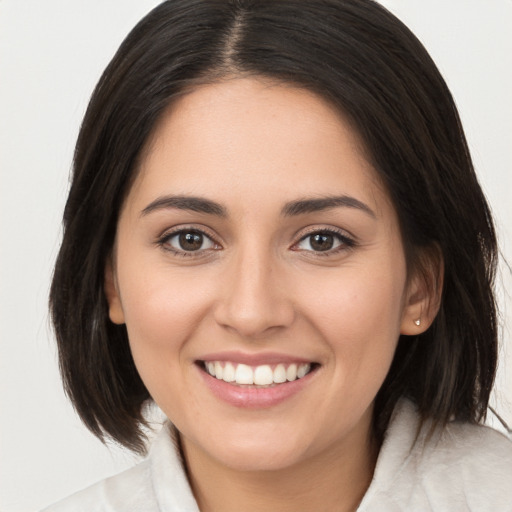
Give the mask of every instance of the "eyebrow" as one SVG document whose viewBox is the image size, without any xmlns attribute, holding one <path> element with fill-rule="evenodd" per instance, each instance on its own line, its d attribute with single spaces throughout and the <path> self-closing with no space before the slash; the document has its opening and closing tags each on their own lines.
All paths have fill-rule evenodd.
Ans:
<svg viewBox="0 0 512 512">
<path fill-rule="evenodd" d="M 339 207 L 345 207 L 357 209 L 363 211 L 371 217 L 376 219 L 376 215 L 370 207 L 361 201 L 353 197 L 345 195 L 340 196 L 331 196 L 316 198 L 307 198 L 287 203 L 282 210 L 282 214 L 285 216 L 294 216 L 309 213 L 317 212 Z"/>
<path fill-rule="evenodd" d="M 375 219 L 376 215 L 370 207 L 361 201 L 351 196 L 344 195 L 340 196 L 333 196 L 309 198 L 302 199 L 286 203 L 281 212 L 283 216 L 296 216 L 304 214 L 317 212 L 339 207 L 345 207 L 357 209 L 363 211 L 371 217 Z M 166 196 L 157 198 L 142 210 L 141 216 L 145 216 L 154 211 L 166 209 L 174 209 L 185 210 L 223 217 L 228 217 L 227 210 L 220 204 L 211 200 L 199 197 L 191 196 Z"/>
<path fill-rule="evenodd" d="M 186 210 L 224 217 L 228 216 L 225 208 L 219 204 L 213 201 L 204 198 L 191 196 L 165 196 L 157 198 L 142 210 L 141 216 L 145 216 L 154 211 L 165 209 L 173 209 Z"/>
</svg>

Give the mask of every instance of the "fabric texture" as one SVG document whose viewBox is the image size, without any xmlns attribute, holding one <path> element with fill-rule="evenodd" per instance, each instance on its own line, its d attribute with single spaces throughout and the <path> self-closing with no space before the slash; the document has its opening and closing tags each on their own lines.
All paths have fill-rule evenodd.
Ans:
<svg viewBox="0 0 512 512">
<path fill-rule="evenodd" d="M 415 406 L 404 399 L 396 408 L 379 455 L 373 479 L 359 507 L 357 512 L 512 512 L 512 442 L 500 433 L 487 427 L 455 423 L 451 423 L 443 429 L 439 428 L 429 435 L 429 425 L 425 426 L 417 437 L 418 419 Z M 187 479 L 171 425 L 166 424 L 153 443 L 147 459 L 131 469 L 106 479 L 47 508 L 42 512 L 200 512 Z"/>
</svg>

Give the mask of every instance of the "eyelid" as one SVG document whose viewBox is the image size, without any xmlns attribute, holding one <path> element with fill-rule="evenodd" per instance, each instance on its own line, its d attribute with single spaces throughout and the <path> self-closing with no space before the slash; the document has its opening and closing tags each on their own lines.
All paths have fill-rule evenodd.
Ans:
<svg viewBox="0 0 512 512">
<path fill-rule="evenodd" d="M 223 244 L 219 240 L 219 236 L 206 226 L 194 224 L 182 224 L 163 230 L 161 234 L 156 237 L 155 244 L 167 251 L 184 256 L 195 256 L 197 257 L 213 250 L 223 249 Z M 326 256 L 334 254 L 338 252 L 350 250 L 357 245 L 357 238 L 345 230 L 334 226 L 315 225 L 301 229 L 295 236 L 295 241 L 290 248 L 292 250 L 314 253 L 316 255 Z M 169 239 L 183 232 L 196 232 L 201 234 L 210 240 L 215 246 L 214 248 L 202 249 L 195 251 L 185 251 L 170 247 L 165 245 Z M 341 242 L 339 246 L 325 251 L 313 251 L 302 249 L 293 249 L 301 242 L 309 236 L 322 233 L 335 236 Z"/>
<path fill-rule="evenodd" d="M 300 232 L 296 235 L 297 241 L 292 244 L 292 250 L 301 250 L 305 252 L 310 252 L 324 256 L 331 255 L 337 252 L 351 249 L 357 245 L 357 238 L 343 229 L 331 226 L 318 226 L 311 226 Z M 316 234 L 329 234 L 338 238 L 341 242 L 340 246 L 324 251 L 311 251 L 299 249 L 293 249 L 295 247 L 309 236 L 315 235 Z"/>
<path fill-rule="evenodd" d="M 220 244 L 218 241 L 219 237 L 215 232 L 206 226 L 199 224 L 189 223 L 191 224 L 185 223 L 187 224 L 180 224 L 165 228 L 156 238 L 159 239 L 166 237 L 185 231 L 195 231 L 200 233 L 210 238 Z"/>
<path fill-rule="evenodd" d="M 324 225 L 320 224 L 318 225 L 311 225 L 301 229 L 295 234 L 295 238 L 299 241 L 308 236 L 318 233 L 328 233 L 340 236 L 342 238 L 348 239 L 353 241 L 354 243 L 357 242 L 357 237 L 345 229 L 330 225 Z"/>
<path fill-rule="evenodd" d="M 177 255 L 186 256 L 195 256 L 197 257 L 212 250 L 218 250 L 223 248 L 221 243 L 219 241 L 219 237 L 208 228 L 202 225 L 186 224 L 182 224 L 165 229 L 155 240 L 155 244 L 159 246 L 164 250 L 168 251 Z M 196 232 L 207 238 L 214 244 L 215 248 L 202 249 L 195 251 L 188 251 L 180 250 L 170 246 L 165 245 L 169 240 L 183 232 Z"/>
</svg>

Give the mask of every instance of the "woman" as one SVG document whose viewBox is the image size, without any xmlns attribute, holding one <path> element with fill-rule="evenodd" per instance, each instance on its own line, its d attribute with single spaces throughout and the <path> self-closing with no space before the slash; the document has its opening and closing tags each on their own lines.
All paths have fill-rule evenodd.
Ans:
<svg viewBox="0 0 512 512">
<path fill-rule="evenodd" d="M 94 93 L 77 142 L 72 186 L 64 215 L 65 230 L 51 292 L 51 306 L 66 389 L 87 427 L 102 439 L 111 438 L 139 452 L 144 452 L 144 408 L 154 400 L 172 422 L 159 435 L 147 460 L 135 468 L 81 492 L 49 510 L 379 510 L 511 510 L 512 445 L 504 436 L 477 425 L 485 416 L 496 367 L 496 314 L 492 286 L 496 261 L 496 242 L 490 212 L 475 175 L 456 109 L 444 81 L 420 43 L 397 19 L 372 1 L 181 1 L 164 2 L 136 26 L 108 67 Z"/>
</svg>

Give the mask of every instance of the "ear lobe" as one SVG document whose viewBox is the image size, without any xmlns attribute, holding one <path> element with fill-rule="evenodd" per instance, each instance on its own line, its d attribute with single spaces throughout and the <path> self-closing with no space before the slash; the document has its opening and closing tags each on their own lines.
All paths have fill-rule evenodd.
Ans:
<svg viewBox="0 0 512 512">
<path fill-rule="evenodd" d="M 405 299 L 405 303 L 402 318 L 400 334 L 407 335 L 417 335 L 426 331 L 430 326 L 434 320 L 439 310 L 441 303 L 444 275 L 444 267 L 440 251 L 437 247 L 428 255 L 424 254 L 423 262 L 420 262 L 419 267 L 410 281 Z"/>
<path fill-rule="evenodd" d="M 123 311 L 118 289 L 114 270 L 111 259 L 109 257 L 105 268 L 104 285 L 104 289 L 109 308 L 109 318 L 114 323 L 120 325 L 125 323 Z"/>
</svg>

